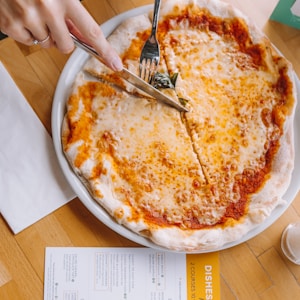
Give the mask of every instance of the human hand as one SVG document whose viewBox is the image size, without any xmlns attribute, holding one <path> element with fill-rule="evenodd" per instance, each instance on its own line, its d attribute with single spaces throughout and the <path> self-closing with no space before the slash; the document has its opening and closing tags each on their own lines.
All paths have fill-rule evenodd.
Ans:
<svg viewBox="0 0 300 300">
<path fill-rule="evenodd" d="M 105 64 L 113 70 L 122 70 L 122 62 L 115 50 L 109 44 L 99 26 L 78 0 L 0 0 L 0 30 L 4 33 L 17 41 L 27 45 L 38 44 L 43 47 L 48 48 L 55 45 L 62 53 L 70 53 L 74 48 L 74 44 L 69 34 L 70 31 L 90 45 L 97 51 Z"/>
</svg>

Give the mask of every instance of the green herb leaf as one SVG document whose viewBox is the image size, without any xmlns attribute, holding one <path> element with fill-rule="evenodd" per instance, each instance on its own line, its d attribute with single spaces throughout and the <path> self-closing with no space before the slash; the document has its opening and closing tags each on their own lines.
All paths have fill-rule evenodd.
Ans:
<svg viewBox="0 0 300 300">
<path fill-rule="evenodd" d="M 176 86 L 177 79 L 179 74 L 178 73 L 174 73 L 170 78 L 171 81 L 174 87 Z"/>
<path fill-rule="evenodd" d="M 179 73 L 174 73 L 171 77 L 167 74 L 161 74 L 163 73 L 156 72 L 156 73 L 153 79 L 152 84 L 156 89 L 166 89 L 168 88 L 175 89 L 176 82 L 178 78 Z M 185 107 L 188 101 L 189 100 L 179 97 L 178 97 L 179 102 Z"/>
<path fill-rule="evenodd" d="M 178 98 L 180 103 L 184 106 L 186 106 L 186 105 L 189 100 L 179 97 L 180 98 Z"/>
<path fill-rule="evenodd" d="M 157 72 L 156 73 L 154 77 L 152 85 L 156 88 L 158 89 L 162 89 L 169 88 L 174 89 L 175 87 L 172 82 L 170 76 L 168 74 L 164 74 Z"/>
</svg>

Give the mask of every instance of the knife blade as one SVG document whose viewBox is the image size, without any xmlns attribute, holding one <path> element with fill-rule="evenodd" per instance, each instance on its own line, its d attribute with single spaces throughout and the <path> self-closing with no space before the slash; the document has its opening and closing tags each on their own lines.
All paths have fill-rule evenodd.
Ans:
<svg viewBox="0 0 300 300">
<path fill-rule="evenodd" d="M 176 109 L 181 112 L 188 112 L 188 109 L 173 99 L 167 96 L 157 89 L 124 67 L 122 70 L 116 73 L 121 77 L 147 94 L 164 103 Z M 101 58 L 94 48 L 85 43 L 79 39 L 74 35 L 71 32 L 70 35 L 74 42 L 77 47 L 82 49 L 86 51 L 95 57 L 102 62 L 103 62 Z"/>
</svg>

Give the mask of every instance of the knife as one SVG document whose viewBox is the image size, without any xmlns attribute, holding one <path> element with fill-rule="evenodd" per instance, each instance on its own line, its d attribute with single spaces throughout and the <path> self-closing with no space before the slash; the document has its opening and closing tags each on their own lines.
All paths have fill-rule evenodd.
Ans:
<svg viewBox="0 0 300 300">
<path fill-rule="evenodd" d="M 158 100 L 163 102 L 166 104 L 175 108 L 181 112 L 188 112 L 188 109 L 171 98 L 167 96 L 139 77 L 127 69 L 123 67 L 122 71 L 116 72 L 121 77 L 141 90 L 146 93 Z M 86 51 L 95 57 L 102 62 L 101 58 L 94 48 L 85 43 L 79 39 L 74 35 L 71 32 L 70 35 L 74 42 L 77 47 L 82 49 Z"/>
</svg>

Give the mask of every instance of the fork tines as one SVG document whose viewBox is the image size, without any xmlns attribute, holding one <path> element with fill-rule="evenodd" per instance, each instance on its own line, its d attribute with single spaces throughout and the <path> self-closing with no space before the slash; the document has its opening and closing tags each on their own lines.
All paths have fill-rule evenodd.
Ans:
<svg viewBox="0 0 300 300">
<path fill-rule="evenodd" d="M 153 79 L 156 72 L 157 66 L 159 62 L 159 60 L 156 56 L 155 58 L 149 59 L 144 58 L 140 63 L 140 77 L 142 78 L 149 83 L 151 83 Z"/>
</svg>

